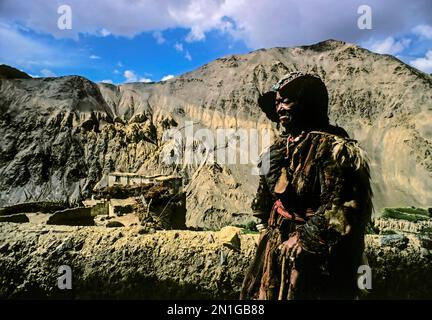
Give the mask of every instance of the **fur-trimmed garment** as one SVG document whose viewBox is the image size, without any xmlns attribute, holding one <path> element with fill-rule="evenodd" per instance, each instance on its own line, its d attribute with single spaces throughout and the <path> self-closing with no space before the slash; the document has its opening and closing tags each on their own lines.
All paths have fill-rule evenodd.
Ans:
<svg viewBox="0 0 432 320">
<path fill-rule="evenodd" d="M 353 299 L 357 294 L 357 283 L 356 278 L 364 247 L 364 232 L 372 210 L 369 168 L 363 151 L 355 141 L 341 135 L 325 132 L 312 131 L 295 139 L 285 136 L 279 137 L 271 147 L 262 154 L 260 165 L 261 175 L 259 187 L 252 208 L 264 221 L 268 220 L 268 228 L 262 232 L 256 255 L 247 272 L 241 291 L 241 299 L 330 299 L 334 298 Z M 294 258 L 283 256 L 280 249 L 282 244 L 295 234 L 302 251 Z"/>
</svg>

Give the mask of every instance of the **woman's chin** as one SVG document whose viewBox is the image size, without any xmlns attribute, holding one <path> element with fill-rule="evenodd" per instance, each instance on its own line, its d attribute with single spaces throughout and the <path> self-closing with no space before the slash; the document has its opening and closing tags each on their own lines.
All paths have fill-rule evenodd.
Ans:
<svg viewBox="0 0 432 320">
<path fill-rule="evenodd" d="M 285 127 L 289 125 L 290 121 L 288 117 L 280 117 L 279 120 L 280 124 Z"/>
</svg>

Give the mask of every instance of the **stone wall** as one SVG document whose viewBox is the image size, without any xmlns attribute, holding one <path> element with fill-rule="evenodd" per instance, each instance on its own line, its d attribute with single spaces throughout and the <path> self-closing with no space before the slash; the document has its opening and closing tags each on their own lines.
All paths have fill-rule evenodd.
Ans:
<svg viewBox="0 0 432 320">
<path fill-rule="evenodd" d="M 255 252 L 258 238 L 257 234 L 246 234 L 233 227 L 225 228 L 218 232 L 174 231 L 161 231 L 145 234 L 140 226 L 123 227 L 113 229 L 102 227 L 43 226 L 31 224 L 0 223 L 0 298 L 79 298 L 150 299 L 237 299 L 245 271 Z M 422 298 L 432 299 L 432 279 L 429 274 L 432 267 L 430 235 L 377 235 L 367 235 L 366 251 L 373 274 L 372 291 L 366 298 L 399 298 L 403 299 Z M 73 290 L 60 291 L 57 286 L 58 268 L 62 265 L 70 265 L 73 273 Z"/>
</svg>

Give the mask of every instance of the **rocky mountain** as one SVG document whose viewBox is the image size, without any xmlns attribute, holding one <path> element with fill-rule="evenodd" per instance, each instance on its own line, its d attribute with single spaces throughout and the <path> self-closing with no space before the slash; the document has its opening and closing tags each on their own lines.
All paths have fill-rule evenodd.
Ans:
<svg viewBox="0 0 432 320">
<path fill-rule="evenodd" d="M 7 65 L 1 64 L 0 67 L 0 78 L 11 79 L 28 79 L 32 78 L 31 76 L 15 68 L 11 67 Z"/>
<path fill-rule="evenodd" d="M 223 164 L 215 162 L 204 139 L 196 132 L 192 152 L 202 152 L 201 158 L 191 164 L 183 162 L 170 164 L 163 160 L 167 153 L 181 157 L 187 147 L 181 138 L 192 125 L 195 130 L 208 128 L 216 138 L 218 129 L 234 129 L 221 140 L 217 139 L 213 149 L 218 150 L 229 148 L 239 141 L 237 147 L 233 147 L 237 155 L 244 155 L 248 148 L 241 144 L 242 129 L 249 133 L 255 130 L 270 129 L 273 135 L 278 133 L 276 127 L 266 119 L 256 103 L 259 94 L 268 90 L 284 73 L 295 70 L 315 72 L 325 81 L 330 95 L 330 119 L 347 130 L 351 137 L 358 140 L 368 153 L 371 164 L 375 210 L 391 206 L 431 206 L 432 200 L 432 77 L 405 64 L 392 56 L 376 54 L 354 45 L 338 41 L 328 40 L 314 45 L 291 48 L 261 49 L 245 55 L 234 55 L 218 59 L 195 70 L 167 81 L 156 83 L 133 83 L 120 85 L 96 84 L 80 76 L 50 78 L 0 77 L 0 206 L 28 201 L 59 200 L 73 204 L 90 196 L 93 188 L 103 175 L 113 171 L 136 172 L 147 174 L 176 172 L 184 176 L 187 195 L 187 225 L 191 227 L 216 228 L 232 223 L 242 223 L 248 220 L 251 203 L 258 181 L 257 176 L 251 174 L 252 161 Z"/>
</svg>

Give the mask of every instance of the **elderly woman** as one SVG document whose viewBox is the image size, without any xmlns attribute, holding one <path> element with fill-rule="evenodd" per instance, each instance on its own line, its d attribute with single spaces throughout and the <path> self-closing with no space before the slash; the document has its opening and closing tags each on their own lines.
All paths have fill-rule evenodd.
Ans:
<svg viewBox="0 0 432 320">
<path fill-rule="evenodd" d="M 263 154 L 259 165 L 261 174 L 258 192 L 251 206 L 256 216 L 262 219 L 263 228 L 255 257 L 245 277 L 241 292 L 241 299 L 330 299 L 335 298 L 352 299 L 357 296 L 357 270 L 360 265 L 364 246 L 364 232 L 372 210 L 369 169 L 363 152 L 341 127 L 330 126 L 328 116 L 328 93 L 323 81 L 315 75 L 293 72 L 282 78 L 272 90 L 259 97 L 258 104 L 269 119 L 282 126 L 283 132 Z"/>
</svg>

